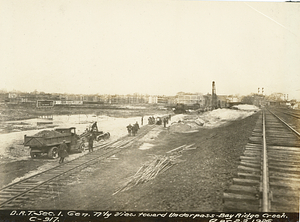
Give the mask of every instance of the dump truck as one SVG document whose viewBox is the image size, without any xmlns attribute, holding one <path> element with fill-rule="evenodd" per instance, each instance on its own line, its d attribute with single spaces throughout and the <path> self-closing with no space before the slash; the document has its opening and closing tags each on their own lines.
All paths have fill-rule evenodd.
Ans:
<svg viewBox="0 0 300 222">
<path fill-rule="evenodd" d="M 24 146 L 29 146 L 30 150 L 30 154 L 32 158 L 36 158 L 44 154 L 47 154 L 49 158 L 54 159 L 58 157 L 58 147 L 64 140 L 68 147 L 67 152 L 69 153 L 73 151 L 79 152 L 83 151 L 85 147 L 84 142 L 84 137 L 80 136 L 76 134 L 76 127 L 71 127 L 69 128 L 57 128 L 54 130 L 44 130 L 32 136 L 24 135 Z"/>
</svg>

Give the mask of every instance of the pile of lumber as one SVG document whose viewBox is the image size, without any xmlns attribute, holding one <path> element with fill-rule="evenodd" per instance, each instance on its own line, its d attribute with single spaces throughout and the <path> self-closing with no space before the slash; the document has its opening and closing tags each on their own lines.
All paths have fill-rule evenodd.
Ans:
<svg viewBox="0 0 300 222">
<path fill-rule="evenodd" d="M 152 160 L 144 164 L 136 173 L 136 174 L 128 178 L 128 182 L 126 182 L 125 186 L 122 187 L 113 194 L 114 195 L 118 193 L 129 189 L 139 184 L 144 183 L 155 178 L 158 174 L 165 171 L 174 165 L 183 161 L 178 158 L 182 156 L 180 155 L 152 155 Z"/>
<path fill-rule="evenodd" d="M 184 161 L 179 159 L 184 151 L 192 150 L 196 149 L 195 144 L 185 145 L 187 144 L 180 146 L 167 152 L 166 151 L 166 155 L 151 155 L 151 160 L 147 162 L 142 166 L 140 168 L 136 173 L 136 174 L 130 177 L 126 180 L 125 185 L 116 191 L 113 195 L 117 194 L 119 192 L 125 191 L 139 184 L 144 183 L 155 178 L 158 174 L 164 172 L 174 165 Z"/>
</svg>

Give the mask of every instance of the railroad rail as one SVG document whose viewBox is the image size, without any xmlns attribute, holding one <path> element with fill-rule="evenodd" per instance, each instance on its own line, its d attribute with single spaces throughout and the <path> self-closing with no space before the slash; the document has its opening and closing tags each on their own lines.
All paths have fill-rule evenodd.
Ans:
<svg viewBox="0 0 300 222">
<path fill-rule="evenodd" d="M 94 152 L 90 152 L 80 157 L 37 174 L 4 187 L 0 189 L 0 209 L 21 209 L 24 205 L 34 201 L 35 197 L 46 198 L 55 195 L 59 195 L 59 187 L 63 185 L 65 178 L 68 178 L 87 167 L 104 160 L 112 156 L 126 148 L 139 139 L 147 134 L 156 125 L 146 125 L 141 128 L 136 136 L 126 136 L 118 140 L 102 144 L 94 147 Z"/>
<path fill-rule="evenodd" d="M 286 108 L 275 107 L 277 108 L 273 109 L 273 112 L 276 111 L 280 113 L 286 114 L 288 116 L 292 116 L 294 118 L 300 119 L 300 112 L 299 110 L 295 110 Z"/>
<path fill-rule="evenodd" d="M 256 124 L 256 125 L 240 159 L 237 177 L 233 179 L 233 183 L 228 190 L 224 192 L 223 198 L 225 211 L 236 211 L 243 210 L 257 212 L 299 212 L 300 184 L 300 143 L 299 132 L 279 116 L 279 112 L 276 114 L 270 110 L 264 109 Z"/>
</svg>

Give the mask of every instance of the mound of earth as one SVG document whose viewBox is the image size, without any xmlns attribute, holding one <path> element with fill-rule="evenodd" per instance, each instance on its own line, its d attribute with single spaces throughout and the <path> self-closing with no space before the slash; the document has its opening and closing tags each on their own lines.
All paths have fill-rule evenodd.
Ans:
<svg viewBox="0 0 300 222">
<path fill-rule="evenodd" d="M 204 113 L 200 115 L 184 115 L 182 114 L 175 117 L 169 127 L 169 132 L 193 132 L 202 128 L 214 128 L 228 123 L 239 119 L 243 119 L 256 113 L 258 107 L 248 106 L 239 106 L 240 109 L 218 109 Z"/>
<path fill-rule="evenodd" d="M 38 137 L 52 137 L 59 136 L 62 134 L 58 132 L 53 130 L 44 130 L 37 133 L 33 135 L 35 136 Z"/>
</svg>

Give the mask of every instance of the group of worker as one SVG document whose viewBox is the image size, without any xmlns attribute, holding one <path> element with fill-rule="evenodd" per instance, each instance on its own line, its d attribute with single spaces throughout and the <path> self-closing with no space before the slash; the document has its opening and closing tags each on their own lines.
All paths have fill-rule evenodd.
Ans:
<svg viewBox="0 0 300 222">
<path fill-rule="evenodd" d="M 148 124 L 150 125 L 154 125 L 154 124 L 158 125 L 162 125 L 163 122 L 165 128 L 166 126 L 169 122 L 171 119 L 171 115 L 167 115 L 169 116 L 160 117 L 156 117 L 156 118 L 152 116 L 151 118 L 151 115 L 148 119 Z"/>
<path fill-rule="evenodd" d="M 156 122 L 155 117 L 151 116 L 148 118 L 148 124 L 150 125 L 154 125 Z"/>
<path fill-rule="evenodd" d="M 135 136 L 140 128 L 138 122 L 136 122 L 136 123 L 132 125 L 130 124 L 127 126 L 126 126 L 128 133 L 129 136 Z"/>
<path fill-rule="evenodd" d="M 164 117 L 156 117 L 158 118 L 152 117 L 154 116 L 148 118 L 148 124 L 155 124 L 160 125 L 163 123 L 165 128 L 171 118 L 171 115 Z M 59 162 L 60 163 L 64 163 L 64 159 L 69 156 L 68 152 L 67 151 L 68 147 L 65 140 L 60 144 L 60 145 L 58 149 L 58 156 L 60 157 Z M 97 122 L 96 122 L 92 125 L 91 130 L 92 133 L 88 136 L 88 146 L 89 152 L 93 152 L 93 142 L 95 138 L 95 133 L 98 129 L 97 126 Z M 136 123 L 132 125 L 130 124 L 126 127 L 128 132 L 129 136 L 135 136 L 140 128 L 138 122 L 136 122 Z M 143 126 L 143 118 L 142 116 L 141 123 Z"/>
</svg>

